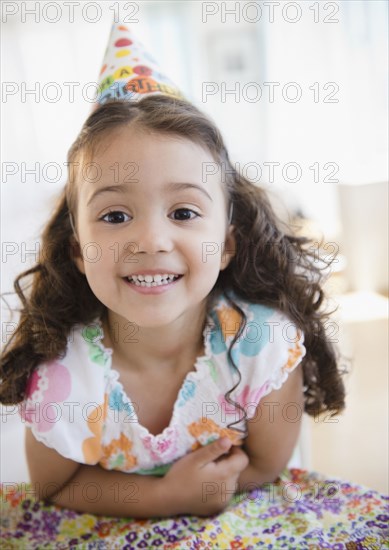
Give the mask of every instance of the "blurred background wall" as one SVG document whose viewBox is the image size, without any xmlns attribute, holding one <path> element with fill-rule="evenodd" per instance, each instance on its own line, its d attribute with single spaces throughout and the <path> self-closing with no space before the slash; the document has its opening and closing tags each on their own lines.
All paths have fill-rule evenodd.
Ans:
<svg viewBox="0 0 389 550">
<path fill-rule="evenodd" d="M 267 188 L 280 217 L 299 224 L 302 233 L 312 236 L 319 257 L 336 257 L 327 286 L 331 305 L 337 305 L 335 339 L 344 355 L 351 358 L 345 378 L 347 389 L 347 410 L 335 420 L 309 418 L 309 448 L 302 465 L 388 492 L 388 376 L 387 372 L 388 326 L 388 165 L 387 44 L 388 4 L 379 0 L 351 0 L 332 2 L 202 2 L 198 1 L 86 2 L 2 2 L 2 265 L 2 292 L 11 291 L 13 278 L 35 261 L 39 248 L 39 234 L 66 176 L 66 154 L 91 110 L 95 88 L 113 17 L 130 25 L 186 96 L 215 120 L 226 140 L 232 158 L 252 181 Z M 16 415 L 7 411 L 1 424 L 2 451 L 1 478 L 8 481 L 25 480 L 21 425 Z M 8 309 L 2 304 L 2 343 L 11 329 Z M 12 305 L 17 302 L 9 295 L 8 302 Z"/>
</svg>

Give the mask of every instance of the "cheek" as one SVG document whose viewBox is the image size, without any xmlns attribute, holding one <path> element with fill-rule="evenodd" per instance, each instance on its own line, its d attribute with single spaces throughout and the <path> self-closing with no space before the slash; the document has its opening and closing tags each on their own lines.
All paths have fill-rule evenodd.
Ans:
<svg viewBox="0 0 389 550">
<path fill-rule="evenodd" d="M 215 238 L 205 238 L 197 243 L 197 247 L 193 249 L 193 258 L 196 258 L 196 261 L 201 264 L 202 268 L 212 268 L 220 265 L 221 258 L 225 248 L 223 240 L 220 235 L 215 235 Z"/>
<path fill-rule="evenodd" d="M 94 241 L 90 241 L 85 244 L 82 251 L 86 273 L 90 273 L 92 274 L 99 271 L 103 267 L 105 263 L 104 258 L 105 255 L 103 250 L 99 243 Z"/>
<path fill-rule="evenodd" d="M 92 258 L 98 258 L 98 261 L 103 260 L 106 264 L 109 259 L 110 252 L 113 247 L 114 241 L 106 231 L 104 232 L 99 224 L 89 223 L 85 221 L 79 225 L 79 236 L 82 249 L 87 259 Z M 90 260 L 93 264 L 93 259 Z"/>
<path fill-rule="evenodd" d="M 113 252 L 104 250 L 102 248 L 97 242 L 89 242 L 84 247 L 84 263 L 83 261 L 85 275 L 91 288 L 98 288 L 104 291 L 110 284 L 110 282 L 116 273 L 115 268 L 115 261 L 108 259 Z"/>
<path fill-rule="evenodd" d="M 79 234 L 81 242 L 85 244 L 92 242 L 96 242 L 100 244 L 100 246 L 103 245 L 102 233 L 98 225 L 89 223 L 85 220 L 83 224 L 82 222 L 79 227 Z"/>
</svg>

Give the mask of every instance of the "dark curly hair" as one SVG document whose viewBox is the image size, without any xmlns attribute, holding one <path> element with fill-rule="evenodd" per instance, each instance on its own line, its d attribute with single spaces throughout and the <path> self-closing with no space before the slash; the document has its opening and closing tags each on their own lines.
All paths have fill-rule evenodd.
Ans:
<svg viewBox="0 0 389 550">
<path fill-rule="evenodd" d="M 231 221 L 235 228 L 236 252 L 228 267 L 219 274 L 213 290 L 222 292 L 233 308 L 240 314 L 242 321 L 239 330 L 229 348 L 228 355 L 232 366 L 240 373 L 232 358 L 231 349 L 243 331 L 247 320 L 245 314 L 234 300 L 234 296 L 250 302 L 271 306 L 283 312 L 303 331 L 306 354 L 302 362 L 304 381 L 305 412 L 313 416 L 329 411 L 333 417 L 345 408 L 345 391 L 339 367 L 339 354 L 326 333 L 326 324 L 330 313 L 323 311 L 324 295 L 323 282 L 331 262 L 319 265 L 312 250 L 310 239 L 292 234 L 292 230 L 277 218 L 265 190 L 252 184 L 237 171 L 231 163 L 220 132 L 209 118 L 186 100 L 153 94 L 135 102 L 111 101 L 101 106 L 90 115 L 68 154 L 69 167 L 79 166 L 90 157 L 103 138 L 118 127 L 131 123 L 144 130 L 183 137 L 204 146 L 225 172 L 224 190 L 233 210 Z M 38 365 L 64 355 L 69 334 L 75 324 L 87 324 L 105 315 L 105 309 L 92 292 L 85 277 L 74 264 L 74 241 L 71 221 L 76 209 L 78 171 L 73 169 L 58 204 L 42 235 L 41 257 L 36 265 L 15 278 L 14 288 L 22 303 L 20 322 L 5 348 L 2 356 L 0 401 L 5 404 L 16 404 L 24 399 L 29 377 Z M 21 279 L 32 277 L 32 284 L 28 294 L 21 286 Z M 227 401 L 246 413 L 240 405 L 230 400 L 230 394 L 238 386 L 239 382 L 226 395 Z"/>
</svg>

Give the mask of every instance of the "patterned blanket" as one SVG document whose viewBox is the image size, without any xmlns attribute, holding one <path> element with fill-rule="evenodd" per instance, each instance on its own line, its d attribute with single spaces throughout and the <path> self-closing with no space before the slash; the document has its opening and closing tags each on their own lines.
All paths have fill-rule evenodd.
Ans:
<svg viewBox="0 0 389 550">
<path fill-rule="evenodd" d="M 302 549 L 317 550 L 325 548 L 352 550 L 362 549 L 377 550 L 389 547 L 389 498 L 365 487 L 336 478 L 327 478 L 320 473 L 298 469 L 285 469 L 275 483 L 263 485 L 260 489 L 235 495 L 233 499 L 222 513 L 208 517 L 187 516 L 181 515 L 168 518 L 156 518 L 148 520 L 124 519 L 91 515 L 61 508 L 43 501 L 33 501 L 29 492 L 30 485 L 2 483 L 1 488 L 1 549 L 86 549 L 183 549 L 187 550 L 224 549 Z"/>
</svg>

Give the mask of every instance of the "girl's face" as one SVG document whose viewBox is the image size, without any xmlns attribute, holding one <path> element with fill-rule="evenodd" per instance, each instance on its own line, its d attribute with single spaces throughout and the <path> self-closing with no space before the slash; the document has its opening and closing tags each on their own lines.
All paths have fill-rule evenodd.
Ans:
<svg viewBox="0 0 389 550">
<path fill-rule="evenodd" d="M 139 132 L 136 128 L 128 126 L 117 130 L 102 142 L 92 164 L 84 166 L 82 183 L 79 187 L 76 219 L 77 235 L 82 255 L 76 260 L 78 268 L 84 273 L 94 294 L 113 314 L 143 327 L 155 327 L 168 324 L 183 316 L 196 314 L 205 304 L 205 300 L 216 282 L 220 271 L 229 265 L 234 245 L 232 227 L 228 225 L 226 200 L 222 190 L 221 173 L 210 153 L 192 141 L 164 134 Z M 165 275 L 175 275 L 173 280 Z"/>
</svg>

